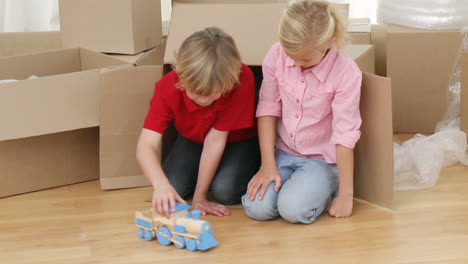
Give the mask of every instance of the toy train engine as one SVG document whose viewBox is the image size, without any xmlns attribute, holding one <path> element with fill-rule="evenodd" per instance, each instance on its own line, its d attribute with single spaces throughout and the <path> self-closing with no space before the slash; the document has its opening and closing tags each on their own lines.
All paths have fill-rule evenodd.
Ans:
<svg viewBox="0 0 468 264">
<path fill-rule="evenodd" d="M 201 250 L 206 250 L 219 244 L 213 236 L 213 231 L 210 224 L 206 221 L 200 220 L 200 210 L 187 211 L 191 208 L 188 204 L 176 203 L 176 210 L 168 217 L 162 216 L 156 213 L 151 209 L 144 212 L 136 212 L 136 226 L 138 227 L 137 234 L 138 237 L 150 241 L 156 238 L 161 245 L 170 245 L 172 242 L 176 247 L 181 249 L 185 247 L 190 251 Z"/>
</svg>

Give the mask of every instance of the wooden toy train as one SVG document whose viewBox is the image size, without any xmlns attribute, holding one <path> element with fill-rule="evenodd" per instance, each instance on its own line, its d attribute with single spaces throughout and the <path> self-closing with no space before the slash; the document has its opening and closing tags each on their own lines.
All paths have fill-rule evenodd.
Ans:
<svg viewBox="0 0 468 264">
<path fill-rule="evenodd" d="M 185 247 L 190 251 L 201 250 L 206 250 L 215 246 L 218 245 L 218 241 L 213 237 L 213 231 L 210 224 L 206 221 L 200 220 L 200 210 L 187 211 L 191 208 L 188 204 L 176 203 L 176 210 L 168 217 L 162 216 L 156 213 L 152 209 L 142 212 L 136 212 L 137 237 L 150 241 L 156 238 L 161 245 L 170 245 L 172 242 L 176 247 L 181 249 Z M 192 218 L 189 216 L 191 212 Z"/>
</svg>

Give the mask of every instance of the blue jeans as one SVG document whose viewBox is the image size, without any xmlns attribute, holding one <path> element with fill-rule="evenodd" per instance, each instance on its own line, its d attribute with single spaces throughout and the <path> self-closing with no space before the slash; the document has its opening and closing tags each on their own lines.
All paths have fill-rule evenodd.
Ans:
<svg viewBox="0 0 468 264">
<path fill-rule="evenodd" d="M 258 199 L 259 191 L 253 201 L 248 198 L 246 193 L 242 198 L 242 203 L 248 216 L 257 220 L 268 220 L 276 218 L 280 216 L 289 222 L 294 223 L 302 223 L 307 224 L 311 223 L 325 210 L 328 205 L 337 194 L 339 181 L 335 164 L 328 164 L 322 159 L 307 158 L 294 155 L 276 148 L 275 155 L 278 170 L 282 180 L 282 186 L 278 192 L 274 191 L 275 182 L 270 183 L 266 191 L 262 200 Z"/>
</svg>

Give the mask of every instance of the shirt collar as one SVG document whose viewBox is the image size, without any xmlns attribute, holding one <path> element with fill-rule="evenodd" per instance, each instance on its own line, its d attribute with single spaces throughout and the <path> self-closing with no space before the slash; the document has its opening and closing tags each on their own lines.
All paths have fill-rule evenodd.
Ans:
<svg viewBox="0 0 468 264">
<path fill-rule="evenodd" d="M 312 72 L 320 81 L 320 82 L 324 82 L 326 81 L 331 70 L 335 62 L 338 51 L 335 45 L 334 45 L 330 48 L 328 52 L 321 62 L 317 65 L 310 69 L 305 70 L 304 73 L 308 72 Z M 289 67 L 298 67 L 294 65 L 294 60 L 287 56 L 286 58 L 285 65 Z"/>
<path fill-rule="evenodd" d="M 222 96 L 214 102 L 213 103 L 212 105 L 208 106 L 200 106 L 198 105 L 188 97 L 185 90 L 183 90 L 182 93 L 184 104 L 186 105 L 187 109 L 189 112 L 193 112 L 198 110 L 207 109 L 215 110 L 217 111 L 222 110 L 228 107 L 229 100 L 228 99 L 231 93 L 225 94 L 227 95 Z"/>
</svg>

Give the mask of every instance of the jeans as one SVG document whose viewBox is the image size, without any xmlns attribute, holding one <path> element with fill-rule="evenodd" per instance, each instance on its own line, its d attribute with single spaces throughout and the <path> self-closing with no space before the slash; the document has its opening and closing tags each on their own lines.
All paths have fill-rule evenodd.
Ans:
<svg viewBox="0 0 468 264">
<path fill-rule="evenodd" d="M 294 223 L 302 223 L 307 224 L 311 223 L 325 210 L 328 205 L 337 194 L 339 181 L 335 164 L 328 164 L 322 159 L 299 157 L 279 149 L 275 149 L 275 158 L 278 170 L 282 180 L 282 185 L 278 192 L 274 191 L 275 182 L 270 183 L 266 191 L 262 200 L 258 200 L 259 191 L 254 200 L 250 200 L 246 193 L 242 198 L 242 203 L 248 216 L 257 220 L 268 220 L 276 218 L 280 216 L 289 222 Z"/>
<path fill-rule="evenodd" d="M 241 197 L 246 191 L 248 183 L 258 170 L 260 165 L 260 153 L 258 140 L 257 136 L 240 142 L 227 143 L 215 175 L 211 183 L 210 190 L 216 202 L 226 205 L 236 204 L 240 203 Z M 193 194 L 196 186 L 200 160 L 203 148 L 203 144 L 196 143 L 186 138 L 179 134 L 174 145 L 163 164 L 163 170 L 172 185 L 181 197 L 185 199 Z"/>
</svg>

